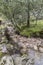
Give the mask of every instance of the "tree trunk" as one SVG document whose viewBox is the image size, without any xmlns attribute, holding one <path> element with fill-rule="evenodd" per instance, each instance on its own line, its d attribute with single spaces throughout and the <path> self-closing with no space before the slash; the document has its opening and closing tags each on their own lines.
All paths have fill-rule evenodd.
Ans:
<svg viewBox="0 0 43 65">
<path fill-rule="evenodd" d="M 28 12 L 27 23 L 27 27 L 30 27 L 30 14 L 28 10 Z"/>
<path fill-rule="evenodd" d="M 29 14 L 30 8 L 30 2 L 27 0 L 27 9 L 28 7 L 27 14 L 27 27 L 30 27 L 30 12 Z"/>
<path fill-rule="evenodd" d="M 34 25 L 37 25 L 37 17 L 36 20 L 36 24 Z"/>
</svg>

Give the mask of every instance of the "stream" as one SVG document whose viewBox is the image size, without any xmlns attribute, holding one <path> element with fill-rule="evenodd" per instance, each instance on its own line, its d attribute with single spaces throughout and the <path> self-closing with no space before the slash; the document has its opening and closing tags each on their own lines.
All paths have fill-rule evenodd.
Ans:
<svg viewBox="0 0 43 65">
<path fill-rule="evenodd" d="M 31 49 L 29 51 L 29 57 L 34 59 L 34 65 L 43 65 L 43 53 L 38 52 Z M 29 64 L 28 63 L 28 65 L 29 65 Z"/>
<path fill-rule="evenodd" d="M 29 50 L 28 48 L 28 53 L 26 57 L 26 55 L 22 56 L 21 56 L 18 54 L 11 54 L 13 55 L 7 54 L 8 52 L 6 49 L 6 45 L 2 45 L 2 48 L 0 45 L 0 49 L 1 47 L 2 49 L 3 54 L 0 54 L 4 56 L 0 57 L 0 65 L 43 65 L 43 53 L 39 52 L 40 51 L 35 51 L 35 50 L 30 48 Z M 4 55 L 3 55 L 6 51 L 7 53 Z"/>
</svg>

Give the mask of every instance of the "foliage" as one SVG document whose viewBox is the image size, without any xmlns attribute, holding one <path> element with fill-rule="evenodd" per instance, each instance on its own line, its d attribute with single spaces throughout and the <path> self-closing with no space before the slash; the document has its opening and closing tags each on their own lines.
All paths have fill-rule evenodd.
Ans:
<svg viewBox="0 0 43 65">
<path fill-rule="evenodd" d="M 39 36 L 41 31 L 42 29 L 43 31 L 43 20 L 39 20 L 36 26 L 33 25 L 35 24 L 31 24 L 30 28 L 29 28 L 25 26 L 21 28 L 22 30 L 20 34 L 24 36 L 32 37 L 30 36 L 34 35 L 35 32 L 35 35 Z"/>
<path fill-rule="evenodd" d="M 34 24 L 34 26 L 36 26 L 37 27 L 37 25 L 35 25 L 36 24 L 37 24 L 39 19 L 41 20 L 41 19 L 43 19 L 43 0 L 0 0 L 0 13 L 2 13 L 4 16 L 6 16 L 7 19 L 10 20 L 15 27 L 17 31 L 19 31 L 20 32 L 23 31 L 23 28 L 25 30 L 25 26 L 26 26 L 26 28 L 29 28 L 30 30 L 28 30 L 28 32 L 30 32 L 31 28 L 28 27 L 31 27 L 32 26 L 31 23 Z M 33 30 L 33 28 L 32 28 L 32 31 L 33 31 L 37 29 L 38 30 L 40 27 L 38 29 L 36 28 Z M 34 24 L 34 22 L 36 23 Z M 40 25 L 40 24 L 39 25 Z M 27 26 L 26 25 L 27 25 Z M 26 31 L 27 31 L 27 30 Z M 24 31 L 25 32 L 25 31 Z"/>
</svg>

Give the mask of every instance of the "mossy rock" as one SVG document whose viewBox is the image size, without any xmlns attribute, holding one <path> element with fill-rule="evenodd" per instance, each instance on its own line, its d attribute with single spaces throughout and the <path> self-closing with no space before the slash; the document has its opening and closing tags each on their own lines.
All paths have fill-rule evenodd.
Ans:
<svg viewBox="0 0 43 65">
<path fill-rule="evenodd" d="M 1 52 L 0 53 L 0 58 L 3 57 L 4 54 Z"/>
</svg>

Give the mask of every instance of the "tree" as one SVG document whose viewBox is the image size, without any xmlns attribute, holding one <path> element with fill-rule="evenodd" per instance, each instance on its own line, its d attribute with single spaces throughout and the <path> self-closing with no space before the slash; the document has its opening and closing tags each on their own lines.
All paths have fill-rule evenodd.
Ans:
<svg viewBox="0 0 43 65">
<path fill-rule="evenodd" d="M 27 9 L 28 7 L 27 15 L 28 13 L 27 18 L 27 27 L 31 26 L 30 25 L 30 15 L 29 11 L 30 9 L 30 5 L 29 0 L 27 0 Z"/>
<path fill-rule="evenodd" d="M 32 11 L 31 11 L 36 20 L 36 24 L 37 26 L 37 21 L 38 19 L 42 19 L 43 13 L 42 14 L 43 10 L 43 0 L 38 1 L 40 0 L 33 0 L 32 7 L 33 8 Z"/>
<path fill-rule="evenodd" d="M 2 12 L 8 19 L 9 20 L 11 21 L 14 26 L 18 24 L 22 25 L 20 24 L 24 22 L 25 20 L 26 22 L 26 16 L 24 8 L 25 9 L 24 3 L 23 5 L 23 1 L 22 3 L 21 0 L 20 1 L 18 0 L 1 0 L 0 4 L 1 3 L 2 3 L 0 7 L 0 12 Z"/>
</svg>

